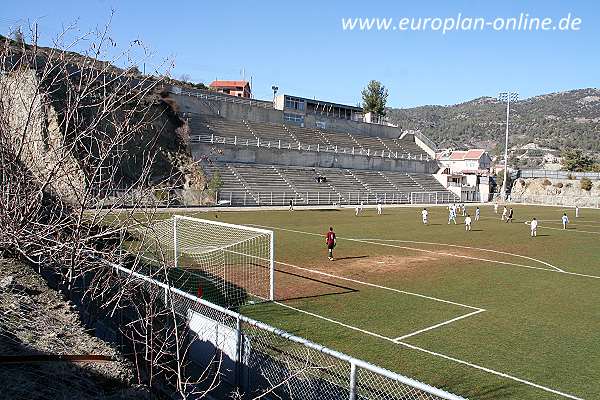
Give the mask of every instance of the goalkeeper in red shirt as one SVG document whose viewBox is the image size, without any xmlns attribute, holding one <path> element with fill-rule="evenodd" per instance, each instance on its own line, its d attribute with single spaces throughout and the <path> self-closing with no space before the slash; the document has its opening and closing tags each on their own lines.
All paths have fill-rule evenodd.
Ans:
<svg viewBox="0 0 600 400">
<path fill-rule="evenodd" d="M 326 235 L 326 242 L 328 250 L 328 257 L 330 261 L 334 261 L 333 254 L 333 250 L 336 245 L 336 235 L 334 231 L 333 232 L 333 227 L 330 227 L 329 230 Z"/>
</svg>

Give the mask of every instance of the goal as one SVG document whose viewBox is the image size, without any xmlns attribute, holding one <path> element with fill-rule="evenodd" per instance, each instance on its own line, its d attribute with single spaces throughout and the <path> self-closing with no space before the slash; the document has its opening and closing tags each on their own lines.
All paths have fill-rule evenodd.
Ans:
<svg viewBox="0 0 600 400">
<path fill-rule="evenodd" d="M 175 216 L 170 219 L 158 222 L 152 225 L 150 230 L 163 255 L 162 260 L 169 260 L 169 280 L 174 286 L 212 302 L 229 307 L 242 305 L 257 300 L 274 300 L 274 280 L 273 231 L 240 225 L 182 216 Z"/>
</svg>

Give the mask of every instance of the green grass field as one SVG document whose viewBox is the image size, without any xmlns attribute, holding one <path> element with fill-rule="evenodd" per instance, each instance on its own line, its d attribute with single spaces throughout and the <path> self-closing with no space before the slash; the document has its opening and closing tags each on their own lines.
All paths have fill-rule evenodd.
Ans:
<svg viewBox="0 0 600 400">
<path fill-rule="evenodd" d="M 563 232 L 560 220 L 563 208 L 515 206 L 515 221 L 510 224 L 502 222 L 491 206 L 483 206 L 481 220 L 474 223 L 472 232 L 465 232 L 462 217 L 457 218 L 459 225 L 447 225 L 447 209 L 439 207 L 430 209 L 430 225 L 423 226 L 419 208 L 385 208 L 383 216 L 377 216 L 374 209 L 368 209 L 358 218 L 351 209 L 299 211 L 195 212 L 189 216 L 271 228 L 275 231 L 276 288 L 277 302 L 244 307 L 245 314 L 332 348 L 471 399 L 600 399 L 600 210 L 581 210 L 581 218 L 575 218 L 573 210 L 566 210 L 571 220 L 570 228 Z M 331 224 L 339 237 L 334 262 L 327 260 L 324 235 Z M 523 223 L 535 216 L 541 221 L 537 238 L 531 238 L 529 226 Z"/>
</svg>

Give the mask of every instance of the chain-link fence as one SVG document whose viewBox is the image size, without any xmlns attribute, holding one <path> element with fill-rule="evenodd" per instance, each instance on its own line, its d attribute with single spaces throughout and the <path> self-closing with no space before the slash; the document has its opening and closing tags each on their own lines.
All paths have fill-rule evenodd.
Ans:
<svg viewBox="0 0 600 400">
<path fill-rule="evenodd" d="M 132 280 L 153 292 L 164 292 L 165 304 L 172 304 L 174 311 L 188 322 L 190 332 L 194 334 L 189 353 L 189 358 L 203 368 L 211 367 L 211 372 L 220 374 L 223 380 L 233 386 L 247 398 L 267 398 L 321 400 L 336 399 L 411 400 L 436 399 L 459 400 L 463 398 L 332 350 L 214 304 L 118 265 L 113 265 L 118 275 L 132 284 Z"/>
<path fill-rule="evenodd" d="M 576 172 L 564 171 L 546 170 L 525 169 L 517 171 L 517 178 L 544 178 L 567 179 L 574 179 L 579 180 L 583 178 L 587 178 L 593 180 L 600 180 L 600 172 Z"/>
</svg>

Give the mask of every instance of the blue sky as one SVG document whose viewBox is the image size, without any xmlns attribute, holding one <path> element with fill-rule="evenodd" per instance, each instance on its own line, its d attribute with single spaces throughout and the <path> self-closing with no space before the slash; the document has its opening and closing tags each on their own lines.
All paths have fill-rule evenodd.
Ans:
<svg viewBox="0 0 600 400">
<path fill-rule="evenodd" d="M 60 32 L 62 26 L 75 21 L 83 31 L 106 23 L 112 7 L 116 12 L 112 25 L 112 36 L 121 47 L 134 39 L 141 39 L 153 50 L 155 63 L 167 56 L 175 59 L 174 77 L 188 74 L 194 81 L 210 82 L 214 79 L 239 79 L 243 68 L 248 79 L 252 75 L 255 97 L 268 99 L 272 96 L 271 85 L 278 85 L 281 92 L 351 104 L 360 102 L 360 91 L 370 79 L 381 80 L 389 89 L 389 106 L 406 107 L 429 104 L 452 104 L 483 96 L 494 96 L 501 90 L 517 90 L 523 98 L 556 91 L 600 86 L 600 4 L 596 1 L 410 1 L 263 1 L 173 1 L 169 2 L 104 0 L 74 1 L 55 1 L 4 2 L 0 15 L 0 31 L 5 34 L 10 26 L 26 20 L 39 22 L 42 44 L 49 44 L 52 36 Z M 534 16 L 558 19 L 569 14 L 582 19 L 579 31 L 513 32 L 487 30 L 483 31 L 424 31 L 351 32 L 342 30 L 341 17 L 390 17 L 395 18 L 456 17 L 459 12 L 466 17 L 518 17 L 522 12 Z"/>
</svg>

